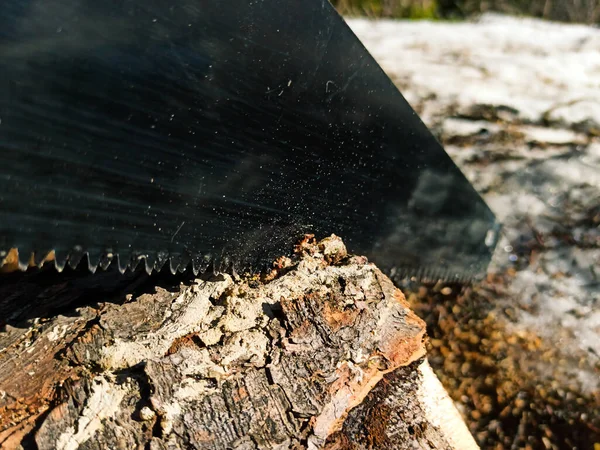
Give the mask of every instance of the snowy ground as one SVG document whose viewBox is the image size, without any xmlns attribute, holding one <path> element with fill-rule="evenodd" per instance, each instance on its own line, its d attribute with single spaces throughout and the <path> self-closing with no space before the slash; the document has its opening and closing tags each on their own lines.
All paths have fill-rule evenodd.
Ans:
<svg viewBox="0 0 600 450">
<path fill-rule="evenodd" d="M 583 390 L 596 390 L 600 384 L 600 29 L 584 26 L 549 23 L 536 20 L 487 15 L 474 22 L 448 23 L 348 20 L 350 26 L 399 87 L 407 99 L 444 144 L 446 149 L 483 196 L 504 225 L 504 234 L 490 270 L 512 274 L 505 293 L 498 301 L 498 309 L 511 305 L 517 308 L 518 315 L 513 327 L 535 332 L 552 342 L 580 364 L 575 379 Z"/>
</svg>

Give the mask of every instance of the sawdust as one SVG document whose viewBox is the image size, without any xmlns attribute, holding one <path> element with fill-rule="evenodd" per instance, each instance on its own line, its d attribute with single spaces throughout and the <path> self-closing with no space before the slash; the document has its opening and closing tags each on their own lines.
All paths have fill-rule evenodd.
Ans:
<svg viewBox="0 0 600 450">
<path fill-rule="evenodd" d="M 499 315 L 494 304 L 506 279 L 495 276 L 479 287 L 469 288 L 458 286 L 427 286 L 407 296 L 412 308 L 427 322 L 430 341 L 428 351 L 430 363 L 443 384 L 457 404 L 474 436 L 482 448 L 510 449 L 514 448 L 545 449 L 573 448 L 588 449 L 600 441 L 600 391 L 587 392 L 573 375 L 573 370 L 591 364 L 582 353 L 567 360 L 561 349 L 542 339 L 535 332 L 511 331 L 511 325 L 516 316 L 514 309 L 507 308 Z M 600 374 L 600 364 L 586 368 Z"/>
</svg>

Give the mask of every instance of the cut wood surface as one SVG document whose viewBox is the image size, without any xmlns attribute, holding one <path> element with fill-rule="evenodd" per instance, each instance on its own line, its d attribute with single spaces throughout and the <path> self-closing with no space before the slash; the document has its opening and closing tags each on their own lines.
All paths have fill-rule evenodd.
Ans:
<svg viewBox="0 0 600 450">
<path fill-rule="evenodd" d="M 425 360 L 425 325 L 409 308 L 402 293 L 375 266 L 362 257 L 348 256 L 341 240 L 334 236 L 318 242 L 309 236 L 297 246 L 294 256 L 279 258 L 270 274 L 259 276 L 208 275 L 194 280 L 150 277 L 142 273 L 123 275 L 109 272 L 93 275 L 75 272 L 59 274 L 49 271 L 5 275 L 0 286 L 0 445 L 4 448 L 77 449 L 132 448 L 267 449 L 373 449 L 384 448 L 465 449 L 477 447 L 458 413 Z"/>
</svg>

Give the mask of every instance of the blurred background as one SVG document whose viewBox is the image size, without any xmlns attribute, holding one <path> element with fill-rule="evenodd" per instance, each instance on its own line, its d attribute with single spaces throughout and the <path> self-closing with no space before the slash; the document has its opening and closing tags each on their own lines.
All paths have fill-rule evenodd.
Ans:
<svg viewBox="0 0 600 450">
<path fill-rule="evenodd" d="M 365 15 L 370 17 L 447 19 L 451 20 L 462 19 L 475 15 L 490 12 L 495 12 L 514 15 L 523 15 L 558 21 L 590 23 L 598 23 L 600 19 L 600 0 L 333 0 L 334 4 L 343 15 Z"/>
<path fill-rule="evenodd" d="M 427 322 L 429 338 L 428 359 L 465 419 L 478 444 L 484 449 L 600 449 L 600 27 L 600 0 L 337 0 L 333 2 L 351 27 L 504 225 L 503 233 L 486 279 L 468 285 L 444 284 L 402 286 L 412 307 Z"/>
</svg>

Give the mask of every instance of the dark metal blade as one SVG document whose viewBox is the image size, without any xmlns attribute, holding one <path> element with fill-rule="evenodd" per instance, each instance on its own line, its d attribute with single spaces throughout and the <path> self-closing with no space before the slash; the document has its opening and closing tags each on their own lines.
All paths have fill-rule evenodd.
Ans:
<svg viewBox="0 0 600 450">
<path fill-rule="evenodd" d="M 117 258 L 122 268 L 146 259 L 147 269 L 158 268 L 174 257 L 171 268 L 192 262 L 195 268 L 235 266 L 239 269 L 262 266 L 288 250 L 302 233 L 341 235 L 352 252 L 366 254 L 391 274 L 463 279 L 486 268 L 498 229 L 493 215 L 391 82 L 326 0 L 232 0 L 225 2 L 202 0 L 3 0 L 0 11 L 0 251 L 18 247 L 23 255 L 55 250 L 59 266 L 88 252 L 91 269 Z"/>
</svg>

